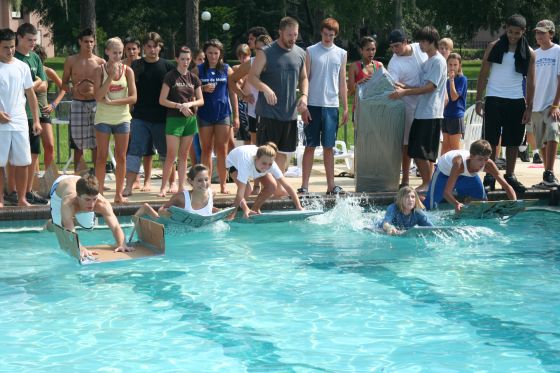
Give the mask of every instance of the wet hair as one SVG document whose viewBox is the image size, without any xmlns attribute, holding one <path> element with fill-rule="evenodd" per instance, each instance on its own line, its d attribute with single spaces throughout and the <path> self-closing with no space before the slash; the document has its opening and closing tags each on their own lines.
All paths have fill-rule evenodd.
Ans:
<svg viewBox="0 0 560 373">
<path fill-rule="evenodd" d="M 459 63 L 459 68 L 458 73 L 462 75 L 463 74 L 462 69 L 462 58 L 460 54 L 456 53 L 450 53 L 450 54 L 447 59 L 448 62 L 451 59 L 456 59 Z"/>
<path fill-rule="evenodd" d="M 22 37 L 26 35 L 27 34 L 37 35 L 39 33 L 38 32 L 37 28 L 33 25 L 29 23 L 22 23 L 17 29 L 16 33 L 17 35 Z"/>
<path fill-rule="evenodd" d="M 208 169 L 205 165 L 201 164 L 196 164 L 191 167 L 187 173 L 187 178 L 190 180 L 194 180 L 197 175 L 201 172 L 206 171 L 208 171 Z"/>
<path fill-rule="evenodd" d="M 92 39 L 96 39 L 96 37 L 94 31 L 90 28 L 87 28 L 83 30 L 78 34 L 78 40 L 82 40 L 85 37 L 90 36 L 94 38 Z"/>
<path fill-rule="evenodd" d="M 46 52 L 43 46 L 36 44 L 34 47 L 33 51 L 39 56 L 42 62 L 43 62 L 46 60 L 47 56 Z"/>
<path fill-rule="evenodd" d="M 472 156 L 477 156 L 489 157 L 492 153 L 492 147 L 488 141 L 483 139 L 481 139 L 473 142 L 470 147 L 469 151 Z"/>
<path fill-rule="evenodd" d="M 158 47 L 163 48 L 164 45 L 163 40 L 159 34 L 155 32 L 149 32 L 144 35 L 144 36 L 142 40 L 142 45 L 147 45 L 149 41 L 151 41 L 155 42 Z"/>
<path fill-rule="evenodd" d="M 256 38 L 257 38 L 262 35 L 268 35 L 268 30 L 267 32 L 266 28 L 260 26 L 256 26 L 251 28 L 250 28 L 247 33 L 248 35 L 252 35 Z"/>
<path fill-rule="evenodd" d="M 240 56 L 251 56 L 251 51 L 248 45 L 246 44 L 240 44 L 236 49 L 236 55 L 238 58 L 239 60 Z"/>
<path fill-rule="evenodd" d="M 271 44 L 273 41 L 271 36 L 267 34 L 263 34 L 265 35 L 260 35 L 260 36 L 256 38 L 255 43 L 258 42 L 259 42 L 267 46 Z"/>
<path fill-rule="evenodd" d="M 436 28 L 432 26 L 425 26 L 417 32 L 416 37 L 416 39 L 420 41 L 422 40 L 427 41 L 432 44 L 433 44 L 437 49 L 440 38 L 439 34 Z"/>
<path fill-rule="evenodd" d="M 506 27 L 508 26 L 519 27 L 522 29 L 526 29 L 527 22 L 524 16 L 517 14 L 515 14 L 511 16 L 506 20 Z"/>
<path fill-rule="evenodd" d="M 95 196 L 99 195 L 99 186 L 98 179 L 92 174 L 87 174 L 80 178 L 76 183 L 76 192 L 78 196 L 84 195 Z"/>
<path fill-rule="evenodd" d="M 369 43 L 374 43 L 375 46 L 377 46 L 376 40 L 373 37 L 369 36 L 365 36 L 361 38 L 359 44 L 360 49 L 362 49 Z"/>
<path fill-rule="evenodd" d="M 179 46 L 181 47 L 176 48 L 175 55 L 176 58 L 179 58 L 181 54 L 186 53 L 191 54 L 192 57 L 192 53 L 190 49 L 190 48 L 185 45 Z"/>
<path fill-rule="evenodd" d="M 453 48 L 453 43 L 452 39 L 448 38 L 442 38 L 438 43 L 438 47 L 443 46 L 447 46 L 451 51 Z"/>
<path fill-rule="evenodd" d="M 320 30 L 326 29 L 330 31 L 334 31 L 337 36 L 339 32 L 339 24 L 337 20 L 333 18 L 327 18 L 322 21 L 321 25 Z"/>
<path fill-rule="evenodd" d="M 218 49 L 219 49 L 220 53 L 218 61 L 216 66 L 216 70 L 221 70 L 224 66 L 223 61 L 224 51 L 224 47 L 222 43 L 217 39 L 210 39 L 204 43 L 202 50 L 203 50 L 205 54 L 207 53 L 207 49 L 210 47 L 214 47 Z M 206 69 L 210 68 L 209 65 L 208 58 L 206 58 L 204 64 Z"/>
<path fill-rule="evenodd" d="M 122 41 L 119 37 L 114 37 L 109 39 L 108 39 L 105 44 L 105 49 L 109 50 L 114 48 L 115 47 L 121 45 L 124 49 L 124 45 Z"/>
<path fill-rule="evenodd" d="M 0 41 L 6 41 L 15 40 L 16 38 L 16 33 L 14 32 L 10 29 L 8 28 L 4 28 L 6 29 L 0 29 Z"/>
<path fill-rule="evenodd" d="M 272 142 L 267 142 L 267 143 L 263 145 L 258 147 L 256 155 L 256 158 L 259 159 L 263 156 L 266 156 L 270 157 L 275 158 L 278 152 L 278 149 L 276 144 Z"/>
<path fill-rule="evenodd" d="M 292 27 L 299 26 L 299 24 L 297 20 L 291 17 L 287 16 L 287 17 L 282 18 L 279 24 L 279 29 L 282 30 L 286 29 L 288 27 Z"/>
<path fill-rule="evenodd" d="M 135 44 L 139 49 L 141 46 L 141 44 L 139 40 L 133 37 L 129 37 L 131 36 L 127 37 L 126 37 L 124 41 L 124 45 L 129 44 Z"/>
<path fill-rule="evenodd" d="M 401 212 L 404 212 L 404 203 L 405 199 L 410 193 L 414 193 L 415 197 L 415 209 L 423 209 L 425 208 L 418 195 L 415 189 L 409 186 L 405 186 L 398 190 L 396 197 L 395 198 L 395 202 L 398 208 Z"/>
</svg>

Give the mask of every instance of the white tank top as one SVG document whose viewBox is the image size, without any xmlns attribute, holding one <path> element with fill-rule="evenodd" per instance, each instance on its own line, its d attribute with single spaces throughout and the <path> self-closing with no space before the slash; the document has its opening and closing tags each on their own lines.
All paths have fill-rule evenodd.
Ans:
<svg viewBox="0 0 560 373">
<path fill-rule="evenodd" d="M 514 52 L 508 52 L 503 55 L 502 64 L 492 63 L 486 91 L 486 96 L 514 99 L 523 98 L 523 75 L 515 71 L 515 67 Z"/>
<path fill-rule="evenodd" d="M 191 202 L 190 195 L 189 191 L 185 190 L 182 192 L 184 193 L 185 205 L 184 209 L 189 212 L 197 214 L 203 216 L 208 216 L 212 215 L 213 203 L 212 194 L 210 190 L 208 193 L 208 201 L 206 205 L 202 208 L 198 210 L 194 210 L 192 207 Z"/>
<path fill-rule="evenodd" d="M 462 157 L 463 165 L 465 170 L 460 174 L 463 176 L 472 177 L 478 174 L 477 172 L 473 173 L 468 172 L 467 164 L 467 160 L 470 156 L 470 152 L 467 150 L 453 150 L 446 153 L 438 159 L 437 166 L 440 172 L 448 176 L 450 175 L 452 166 L 452 162 L 455 157 L 459 155 Z"/>
</svg>

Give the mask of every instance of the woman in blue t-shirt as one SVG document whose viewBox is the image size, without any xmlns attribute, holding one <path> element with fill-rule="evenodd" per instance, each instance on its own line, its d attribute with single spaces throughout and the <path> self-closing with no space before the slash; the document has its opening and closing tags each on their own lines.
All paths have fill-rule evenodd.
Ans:
<svg viewBox="0 0 560 373">
<path fill-rule="evenodd" d="M 424 206 L 420 200 L 417 193 L 413 187 L 405 186 L 398 191 L 395 203 L 388 206 L 385 216 L 379 226 L 384 231 L 389 235 L 400 234 L 409 229 L 415 226 L 433 226 L 433 224 L 423 210 Z"/>
<path fill-rule="evenodd" d="M 228 78 L 233 72 L 232 68 L 223 62 L 224 48 L 222 43 L 216 39 L 211 39 L 204 44 L 203 49 L 206 56 L 206 61 L 194 68 L 193 73 L 198 76 L 201 82 L 204 101 L 204 105 L 199 108 L 197 113 L 201 151 L 201 162 L 209 168 L 209 174 L 212 175 L 212 151 L 216 153 L 218 174 L 220 181 L 220 193 L 227 193 L 226 187 L 227 173 L 225 163 L 228 147 L 228 142 L 232 135 L 232 123 L 235 128 L 239 127 L 237 98 L 232 90 L 228 90 Z M 230 119 L 233 107 L 233 121 Z"/>
<path fill-rule="evenodd" d="M 459 150 L 461 147 L 460 141 L 465 131 L 464 120 L 464 115 L 466 106 L 467 86 L 467 78 L 462 74 L 461 57 L 458 53 L 451 53 L 447 59 L 448 79 L 446 84 L 447 94 L 447 104 L 444 110 L 444 118 L 442 124 L 443 141 L 441 151 L 441 155 L 451 150 Z"/>
</svg>

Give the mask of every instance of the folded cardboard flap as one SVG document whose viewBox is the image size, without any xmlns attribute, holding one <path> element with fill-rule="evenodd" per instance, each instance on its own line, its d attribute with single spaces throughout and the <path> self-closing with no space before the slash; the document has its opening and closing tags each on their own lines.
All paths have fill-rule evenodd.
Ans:
<svg viewBox="0 0 560 373">
<path fill-rule="evenodd" d="M 171 221 L 175 223 L 179 223 L 194 227 L 200 227 L 205 225 L 210 224 L 216 221 L 224 219 L 236 209 L 233 207 L 224 209 L 212 214 L 208 216 L 204 216 L 194 213 L 186 211 L 185 209 L 179 208 L 175 206 L 172 206 L 168 209 L 172 216 L 168 219 L 165 218 L 160 221 L 167 222 Z"/>
<path fill-rule="evenodd" d="M 128 244 L 136 249 L 130 252 L 114 252 L 115 246 L 105 244 L 101 245 L 87 246 L 83 246 L 88 250 L 97 252 L 97 255 L 90 256 L 89 258 L 82 258 L 80 255 L 80 244 L 78 234 L 62 227 L 58 225 L 54 225 L 54 230 L 60 247 L 67 253 L 78 260 L 80 264 L 87 264 L 135 259 L 139 258 L 164 255 L 165 253 L 165 244 L 164 229 L 163 225 L 147 219 L 139 218 L 135 220 L 135 229 L 138 235 L 139 241 Z"/>
<path fill-rule="evenodd" d="M 59 170 L 54 161 L 45 171 L 41 176 L 34 179 L 36 184 L 34 186 L 34 190 L 37 190 L 40 195 L 46 198 L 49 197 L 51 187 L 59 175 Z"/>
</svg>

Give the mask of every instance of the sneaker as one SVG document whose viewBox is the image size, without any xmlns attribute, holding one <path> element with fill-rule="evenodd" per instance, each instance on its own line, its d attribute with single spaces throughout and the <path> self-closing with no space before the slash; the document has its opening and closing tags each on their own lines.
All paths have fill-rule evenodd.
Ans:
<svg viewBox="0 0 560 373">
<path fill-rule="evenodd" d="M 40 196 L 37 192 L 33 191 L 31 192 L 27 192 L 26 194 L 26 198 L 29 203 L 33 204 L 37 204 L 44 205 L 48 204 L 48 200 L 47 200 Z"/>
<path fill-rule="evenodd" d="M 494 191 L 495 189 L 495 184 L 496 180 L 495 179 L 492 175 L 488 174 L 487 173 L 484 177 L 483 184 L 486 190 L 489 191 Z"/>
<path fill-rule="evenodd" d="M 530 158 L 527 149 L 523 151 L 518 153 L 519 158 L 524 162 L 530 162 Z"/>
<path fill-rule="evenodd" d="M 543 162 L 541 158 L 539 153 L 538 152 L 533 155 L 533 159 L 532 163 L 535 164 L 542 164 Z"/>
<path fill-rule="evenodd" d="M 516 179 L 515 175 L 504 175 L 504 177 L 507 183 L 513 188 L 515 192 L 521 194 L 525 192 L 527 188 L 520 182 Z"/>
<path fill-rule="evenodd" d="M 551 187 L 556 187 L 560 185 L 557 179 L 552 171 L 548 170 L 547 170 L 543 172 L 543 182 L 546 186 Z"/>
<path fill-rule="evenodd" d="M 17 206 L 18 202 L 18 197 L 16 192 L 14 191 L 15 192 L 5 194 L 4 197 L 4 202 L 12 206 Z"/>
</svg>

